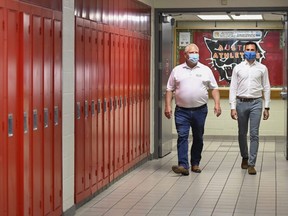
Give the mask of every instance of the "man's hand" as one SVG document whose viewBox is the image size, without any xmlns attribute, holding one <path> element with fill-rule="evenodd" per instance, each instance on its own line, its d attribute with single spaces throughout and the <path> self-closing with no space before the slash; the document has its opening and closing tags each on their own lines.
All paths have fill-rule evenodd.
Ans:
<svg viewBox="0 0 288 216">
<path fill-rule="evenodd" d="M 237 111 L 234 109 L 232 109 L 231 112 L 231 118 L 235 120 L 239 119 L 238 118 Z"/>
<path fill-rule="evenodd" d="M 171 107 L 165 107 L 165 111 L 164 112 L 165 115 L 169 120 L 172 116 L 172 111 Z"/>
<path fill-rule="evenodd" d="M 218 118 L 221 114 L 221 107 L 219 106 L 215 106 L 214 109 L 214 113 Z"/>
<path fill-rule="evenodd" d="M 267 120 L 269 117 L 269 110 L 264 109 L 263 114 L 263 120 Z"/>
</svg>

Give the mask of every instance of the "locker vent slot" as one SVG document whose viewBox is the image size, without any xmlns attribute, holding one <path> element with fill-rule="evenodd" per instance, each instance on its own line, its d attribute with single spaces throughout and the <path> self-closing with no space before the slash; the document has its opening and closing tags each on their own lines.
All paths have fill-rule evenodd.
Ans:
<svg viewBox="0 0 288 216">
<path fill-rule="evenodd" d="M 48 108 L 44 108 L 44 128 L 47 128 L 48 126 L 48 119 L 49 117 Z"/>
<path fill-rule="evenodd" d="M 36 109 L 34 109 L 33 112 L 33 130 L 37 130 L 38 128 L 38 114 Z"/>
<path fill-rule="evenodd" d="M 93 99 L 91 102 L 91 115 L 94 116 L 95 114 L 95 102 Z"/>
<path fill-rule="evenodd" d="M 55 106 L 54 109 L 54 124 L 55 126 L 59 124 L 59 110 L 58 106 Z"/>
<path fill-rule="evenodd" d="M 81 115 L 81 109 L 80 102 L 77 102 L 76 107 L 76 118 L 79 119 L 80 119 Z"/>
<path fill-rule="evenodd" d="M 28 133 L 28 117 L 27 112 L 24 112 L 23 117 L 24 117 L 23 122 L 24 134 Z"/>
<path fill-rule="evenodd" d="M 13 135 L 13 114 L 8 114 L 8 137 L 12 137 Z"/>
</svg>

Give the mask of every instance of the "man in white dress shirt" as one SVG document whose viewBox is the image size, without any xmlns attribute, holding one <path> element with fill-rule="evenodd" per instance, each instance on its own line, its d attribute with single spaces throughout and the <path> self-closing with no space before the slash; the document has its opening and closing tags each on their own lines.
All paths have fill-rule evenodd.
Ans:
<svg viewBox="0 0 288 216">
<path fill-rule="evenodd" d="M 234 68 L 232 74 L 229 93 L 229 100 L 231 108 L 231 118 L 238 121 L 238 140 L 242 158 L 241 169 L 248 169 L 248 173 L 251 175 L 255 175 L 257 173 L 255 167 L 257 157 L 259 142 L 259 128 L 261 119 L 263 103 L 262 94 L 264 95 L 264 103 L 263 120 L 267 120 L 269 117 L 270 89 L 268 70 L 266 66 L 256 61 L 257 49 L 257 44 L 250 41 L 245 44 L 245 49 L 244 54 L 245 60 L 236 66 Z M 250 145 L 250 150 L 248 154 L 247 138 L 248 128 L 249 123 Z"/>
<path fill-rule="evenodd" d="M 207 106 L 208 98 L 208 89 L 212 89 L 212 96 L 214 100 L 214 112 L 217 117 L 221 114 L 220 99 L 217 83 L 210 68 L 204 65 L 199 62 L 199 49 L 196 44 L 191 44 L 185 47 L 185 56 L 186 62 L 175 67 L 171 73 L 167 85 L 165 103 L 165 116 L 170 119 L 172 116 L 171 99 L 172 101 L 173 92 L 175 92 L 175 101 L 176 105 L 175 112 L 175 122 L 178 135 L 177 143 L 178 165 L 173 166 L 172 169 L 176 174 L 189 175 L 188 146 L 188 140 L 190 128 L 192 128 L 193 142 L 192 142 L 190 163 L 192 172 L 200 173 L 201 171 L 199 164 L 201 159 L 201 155 L 203 147 L 203 138 L 205 122 L 208 110 Z"/>
</svg>

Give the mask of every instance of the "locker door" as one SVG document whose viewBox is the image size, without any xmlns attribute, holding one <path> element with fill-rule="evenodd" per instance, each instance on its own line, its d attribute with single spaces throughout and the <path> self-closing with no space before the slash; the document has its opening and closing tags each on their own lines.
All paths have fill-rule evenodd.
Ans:
<svg viewBox="0 0 288 216">
<path fill-rule="evenodd" d="M 20 120 L 19 117 L 20 113 L 19 108 L 21 105 L 21 99 L 19 93 L 19 81 L 20 74 L 18 69 L 19 65 L 19 60 L 18 56 L 19 50 L 19 38 L 20 34 L 19 25 L 19 15 L 18 11 L 8 9 L 7 12 L 7 79 L 3 78 L 7 81 L 7 102 L 8 108 L 7 112 L 8 116 L 6 114 L 5 118 L 8 119 L 8 129 L 7 152 L 6 150 L 7 158 L 7 162 L 8 194 L 7 198 L 8 206 L 8 214 L 13 215 L 22 214 L 23 208 L 22 197 L 23 195 L 22 186 L 19 182 L 23 182 L 23 171 L 22 162 L 23 156 L 21 155 L 21 151 L 22 145 L 20 145 L 19 138 L 20 133 L 19 124 Z"/>
<path fill-rule="evenodd" d="M 102 22 L 105 24 L 109 24 L 109 1 L 107 0 L 102 0 Z M 101 3 L 101 0 L 100 1 Z"/>
<path fill-rule="evenodd" d="M 129 40 L 128 36 L 124 36 L 124 48 L 122 54 L 124 57 L 124 68 L 123 72 L 124 82 L 123 100 L 124 118 L 124 170 L 126 171 L 128 167 L 127 165 L 129 164 L 130 158 L 130 147 L 129 142 L 130 144 L 129 133 L 129 109 L 128 105 L 129 95 L 129 54 Z"/>
<path fill-rule="evenodd" d="M 62 212 L 62 29 L 62 21 L 54 19 L 54 40 L 53 45 L 54 49 L 53 56 L 54 57 L 53 62 L 54 71 L 53 72 L 53 81 L 54 85 L 53 92 L 54 97 L 53 106 L 53 123 L 54 127 L 53 131 L 54 135 L 54 152 L 53 150 L 54 158 L 54 181 L 53 179 L 54 185 L 54 192 L 53 190 L 54 198 L 54 213 L 57 209 L 57 212 Z"/>
<path fill-rule="evenodd" d="M 128 75 L 128 115 L 129 135 L 129 163 L 132 163 L 135 154 L 134 147 L 135 143 L 134 134 L 135 127 L 133 119 L 134 117 L 134 96 L 133 98 L 134 93 L 133 91 L 134 87 L 133 70 L 134 70 L 133 65 L 134 45 L 134 41 L 132 37 L 129 37 L 129 59 L 128 66 L 129 64 Z M 129 164 L 132 165 L 134 164 Z"/>
<path fill-rule="evenodd" d="M 120 43 L 118 34 L 114 34 L 114 48 L 112 48 L 111 54 L 114 55 L 114 66 L 114 144 L 113 142 L 114 150 L 114 178 L 119 175 L 120 163 L 120 158 L 122 147 L 122 141 L 120 137 L 120 108 L 119 104 L 120 94 L 120 83 L 119 81 L 120 77 L 120 73 L 121 67 L 120 69 L 119 52 L 119 43 Z"/>
<path fill-rule="evenodd" d="M 115 102 L 115 86 L 116 88 L 115 81 L 115 73 L 116 67 L 115 62 L 116 56 L 115 51 L 116 53 L 116 35 L 112 33 L 110 34 L 111 38 L 111 42 L 110 57 L 110 80 L 109 87 L 110 85 L 109 102 L 109 119 L 110 117 L 109 123 L 110 127 L 109 128 L 109 135 L 110 139 L 109 146 L 109 152 L 110 160 L 109 162 L 110 166 L 109 171 L 110 177 L 110 181 L 114 180 L 113 179 L 113 175 L 116 163 L 115 158 L 116 153 L 115 144 L 115 106 L 114 108 Z"/>
<path fill-rule="evenodd" d="M 7 132 L 8 134 L 6 127 L 1 127 L 0 130 L 0 192 L 1 190 L 0 197 L 0 215 L 7 215 L 7 199 L 8 193 L 7 188 L 8 190 L 7 173 Z M 0 47 L 2 47 L 0 50 L 0 103 L 2 106 L 3 110 L 0 114 L 0 125 L 7 125 L 7 102 L 5 99 L 7 92 L 7 71 L 6 69 L 7 65 L 5 60 L 6 52 L 6 47 L 7 43 L 6 38 L 6 29 L 0 27 Z M 0 22 L 7 26 L 7 21 L 4 17 L 4 9 L 0 6 Z"/>
<path fill-rule="evenodd" d="M 96 21 L 98 22 L 102 22 L 103 5 L 103 0 L 95 0 L 97 1 L 96 6 L 97 4 L 96 9 Z"/>
<path fill-rule="evenodd" d="M 132 112 L 133 117 L 132 118 L 132 125 L 133 133 L 132 131 L 133 141 L 133 160 L 134 160 L 139 156 L 138 149 L 138 136 L 137 132 L 138 128 L 137 129 L 138 124 L 137 107 L 138 109 L 137 100 L 137 76 L 136 71 L 138 71 L 137 65 L 137 61 L 136 57 L 138 57 L 139 53 L 137 47 L 137 38 L 133 38 L 133 43 L 132 48 L 133 46 L 134 53 L 132 56 L 132 63 L 131 61 L 132 67 L 131 75 L 132 79 L 132 99 L 133 103 Z M 133 161 L 134 165 L 136 162 L 137 161 Z"/>
<path fill-rule="evenodd" d="M 144 154 L 144 144 L 143 140 L 144 118 L 143 101 L 143 97 L 144 87 L 143 89 L 144 78 L 143 73 L 144 75 L 144 64 L 146 64 L 144 61 L 144 50 L 143 39 L 141 39 L 140 42 L 140 59 L 141 65 L 140 63 L 139 84 L 139 105 L 140 123 L 139 134 L 140 144 L 139 149 L 141 157 L 144 157 L 143 152 Z"/>
<path fill-rule="evenodd" d="M 118 168 L 118 174 L 119 176 L 122 172 L 123 174 L 124 154 L 124 129 L 125 125 L 124 124 L 124 109 L 123 105 L 124 91 L 124 67 L 125 61 L 124 63 L 125 53 L 125 48 L 124 36 L 120 35 L 119 40 L 119 47 L 117 52 L 117 56 L 118 62 L 116 65 L 119 65 L 119 69 L 117 73 L 116 74 L 116 80 L 118 80 L 117 87 L 118 85 L 118 96 L 119 94 L 118 101 L 118 116 L 117 118 L 119 122 L 117 124 L 118 138 L 115 139 L 119 141 L 115 145 L 119 145 L 119 152 L 117 161 L 118 165 L 117 170 Z"/>
<path fill-rule="evenodd" d="M 94 28 L 92 31 L 91 48 L 92 48 L 91 69 L 91 84 L 90 82 L 91 90 L 91 116 L 92 120 L 91 133 L 91 155 L 92 153 L 91 160 L 92 165 L 91 168 L 91 179 L 92 193 L 94 193 L 97 189 L 97 143 L 98 145 L 97 138 L 97 96 L 97 91 L 98 85 L 97 87 L 98 79 L 97 81 L 98 69 L 97 67 L 98 63 L 98 55 L 97 51 L 98 47 L 97 42 L 98 44 L 97 37 L 97 32 Z"/>
<path fill-rule="evenodd" d="M 97 148 L 98 155 L 97 153 L 98 173 L 98 188 L 100 188 L 103 186 L 104 172 L 104 136 L 104 108 L 107 109 L 104 106 L 104 56 L 104 36 L 102 31 L 98 31 L 98 47 L 97 51 L 98 57 L 98 69 L 97 74 L 98 80 L 97 85 L 98 89 L 97 100 Z"/>
<path fill-rule="evenodd" d="M 90 94 L 91 90 L 90 82 L 91 58 L 91 31 L 89 21 L 88 21 L 83 24 L 85 25 L 84 32 L 84 66 L 84 116 L 85 132 L 85 136 L 83 144 L 84 144 L 84 157 L 85 167 L 84 182 L 85 184 L 84 189 L 87 190 L 90 188 L 91 163 L 91 111 L 90 113 L 91 98 Z"/>
<path fill-rule="evenodd" d="M 32 202 L 31 197 L 32 188 L 31 173 L 30 165 L 31 161 L 30 159 L 31 137 L 31 124 L 32 102 L 32 84 L 31 61 L 31 46 L 32 48 L 30 28 L 31 22 L 31 15 L 26 13 L 22 13 L 23 37 L 22 46 L 23 60 L 23 109 L 22 115 L 23 121 L 23 129 L 21 133 L 23 134 L 23 151 L 24 159 L 23 164 L 24 180 L 23 184 L 24 194 L 23 200 L 24 204 L 24 215 L 28 215 L 30 206 Z"/>
<path fill-rule="evenodd" d="M 43 114 L 42 116 L 43 110 L 43 20 L 40 16 L 32 15 L 32 35 L 33 39 L 32 50 L 32 75 L 33 79 L 32 84 L 33 91 L 32 93 L 33 101 L 32 126 L 33 130 L 32 137 L 32 180 L 33 184 L 32 186 L 33 190 L 32 195 L 33 193 L 33 215 L 43 215 L 43 151 Z"/>
<path fill-rule="evenodd" d="M 53 47 L 52 28 L 52 20 L 48 18 L 44 18 L 44 30 L 43 34 L 45 43 L 44 44 L 44 60 L 43 65 L 44 73 L 43 77 L 44 83 L 44 127 L 43 149 L 45 153 L 44 156 L 44 171 L 45 169 L 44 176 L 44 214 L 46 215 L 53 210 L 52 196 L 53 190 L 53 145 L 52 147 L 53 139 L 53 124 L 52 120 L 53 100 L 53 76 L 52 69 L 53 71 L 52 64 Z"/>
<path fill-rule="evenodd" d="M 75 70 L 75 113 L 75 185 L 76 203 L 80 201 L 81 194 L 84 190 L 84 177 L 85 165 L 84 161 L 85 161 L 84 155 L 85 155 L 83 142 L 84 138 L 84 31 L 83 24 L 81 19 L 76 19 L 76 27 L 75 32 L 76 30 L 75 41 Z"/>
<path fill-rule="evenodd" d="M 109 101 L 110 103 L 110 51 L 110 36 L 108 32 L 104 32 L 104 65 L 103 63 L 104 69 L 104 100 L 103 98 L 104 120 L 103 124 L 104 134 L 103 138 L 104 144 L 104 182 L 103 180 L 104 185 L 108 184 L 109 180 L 109 172 L 111 168 L 110 167 L 110 155 L 109 157 L 110 151 L 110 140 L 109 121 L 110 123 L 109 114 L 109 110 L 111 107 Z"/>
</svg>

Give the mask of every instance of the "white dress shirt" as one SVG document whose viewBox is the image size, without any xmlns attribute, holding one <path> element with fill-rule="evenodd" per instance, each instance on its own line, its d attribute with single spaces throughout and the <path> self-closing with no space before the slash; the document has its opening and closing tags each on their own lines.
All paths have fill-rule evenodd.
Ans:
<svg viewBox="0 0 288 216">
<path fill-rule="evenodd" d="M 212 72 L 210 68 L 198 62 L 195 67 L 191 68 L 185 63 L 179 65 L 174 68 L 171 73 L 169 79 L 167 83 L 167 91 L 175 91 L 175 100 L 177 105 L 181 107 L 190 108 L 202 106 L 208 102 L 208 89 L 217 89 L 218 87 L 217 83 Z"/>
<path fill-rule="evenodd" d="M 256 61 L 256 60 L 250 65 L 248 61 L 245 60 L 239 64 L 234 67 L 232 74 L 229 93 L 229 100 L 231 109 L 236 109 L 236 97 L 251 98 L 258 98 L 262 97 L 262 90 L 264 94 L 264 101 L 265 99 L 264 107 L 267 108 L 269 107 L 270 99 L 270 84 L 269 79 L 268 70 L 266 66 Z"/>
</svg>

